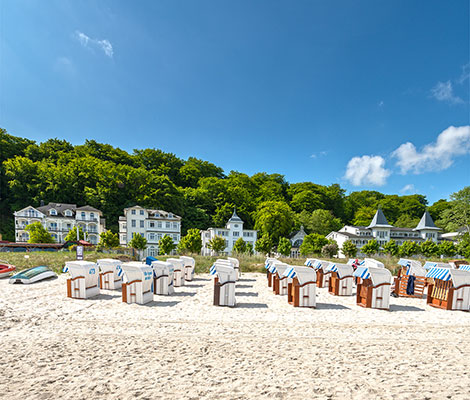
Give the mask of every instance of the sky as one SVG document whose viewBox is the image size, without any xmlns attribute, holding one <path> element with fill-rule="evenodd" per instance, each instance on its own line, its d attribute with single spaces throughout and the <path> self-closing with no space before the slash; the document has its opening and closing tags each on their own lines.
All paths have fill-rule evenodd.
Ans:
<svg viewBox="0 0 470 400">
<path fill-rule="evenodd" d="M 305 0 L 286 1 L 264 0 L 71 1 L 0 0 L 0 126 L 11 134 L 41 141 L 57 137 L 78 145 L 91 138 L 130 151 L 137 148 L 159 148 L 185 159 L 192 156 L 215 163 L 228 173 L 233 170 L 251 174 L 262 172 L 283 174 L 289 182 L 338 183 L 349 192 L 357 190 L 377 190 L 389 194 L 425 194 L 430 203 L 470 185 L 470 116 L 469 1 L 397 0 Z"/>
</svg>

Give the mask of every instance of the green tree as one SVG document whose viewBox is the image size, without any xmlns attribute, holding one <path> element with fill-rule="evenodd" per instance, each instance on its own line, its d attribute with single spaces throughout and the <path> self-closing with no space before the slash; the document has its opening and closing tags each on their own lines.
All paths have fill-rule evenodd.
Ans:
<svg viewBox="0 0 470 400">
<path fill-rule="evenodd" d="M 246 243 L 242 238 L 238 238 L 233 247 L 233 250 L 235 253 L 242 254 L 246 252 Z"/>
<path fill-rule="evenodd" d="M 377 241 L 378 240 L 372 239 L 361 248 L 361 252 L 365 254 L 370 256 L 371 255 L 378 253 L 380 249 L 380 247 Z"/>
<path fill-rule="evenodd" d="M 323 236 L 319 234 L 313 233 L 312 234 L 306 235 L 299 250 L 300 250 L 301 255 L 305 256 L 315 254 L 320 254 L 323 246 L 328 244 L 328 240 Z"/>
<path fill-rule="evenodd" d="M 279 241 L 279 237 L 286 236 L 290 233 L 293 223 L 293 214 L 290 208 L 286 203 L 277 201 L 267 201 L 260 204 L 257 209 L 255 216 L 255 229 L 257 229 L 262 236 L 269 235 L 273 242 Z"/>
<path fill-rule="evenodd" d="M 356 245 L 350 240 L 346 240 L 343 244 L 341 248 L 341 250 L 346 257 L 351 257 L 351 258 L 356 256 L 358 250 Z"/>
<path fill-rule="evenodd" d="M 397 256 L 399 253 L 399 248 L 395 240 L 391 239 L 391 240 L 387 242 L 383 245 L 383 249 L 385 253 L 391 256 Z"/>
<path fill-rule="evenodd" d="M 213 251 L 217 254 L 218 254 L 225 250 L 226 246 L 226 244 L 225 239 L 224 239 L 220 236 L 215 235 L 207 244 L 207 247 Z"/>
<path fill-rule="evenodd" d="M 26 226 L 26 230 L 29 234 L 29 238 L 28 243 L 55 243 L 55 241 L 51 234 L 46 230 L 40 222 L 35 222 Z"/>
<path fill-rule="evenodd" d="M 323 246 L 321 250 L 321 254 L 325 257 L 329 258 L 333 258 L 338 252 L 338 246 L 336 242 L 331 242 L 333 243 L 329 243 Z"/>
<path fill-rule="evenodd" d="M 343 225 L 339 219 L 334 217 L 334 216 L 330 210 L 317 209 L 311 213 L 305 210 L 298 214 L 297 215 L 297 220 L 306 228 L 307 232 L 312 233 L 317 233 L 325 236 L 331 232 L 339 230 Z"/>
<path fill-rule="evenodd" d="M 408 241 L 404 241 L 399 247 L 399 255 L 402 257 L 409 257 L 413 255 L 418 254 L 420 250 L 419 246 L 416 242 Z"/>
<path fill-rule="evenodd" d="M 273 246 L 273 242 L 269 235 L 264 235 L 260 237 L 256 240 L 255 246 L 255 250 L 260 253 L 265 254 L 270 254 L 272 250 Z"/>
<path fill-rule="evenodd" d="M 420 247 L 420 253 L 427 257 L 435 256 L 439 254 L 439 247 L 434 241 L 430 240 L 427 240 L 421 244 Z"/>
<path fill-rule="evenodd" d="M 394 222 L 394 226 L 398 227 L 407 228 L 416 228 L 420 220 L 420 218 L 414 218 L 407 214 L 401 214 L 398 219 Z"/>
<path fill-rule="evenodd" d="M 145 250 L 145 249 L 147 245 L 147 241 L 143 236 L 139 234 L 135 234 L 133 238 L 129 241 L 128 246 L 137 250 Z"/>
<path fill-rule="evenodd" d="M 188 252 L 196 254 L 200 254 L 202 247 L 202 243 L 201 234 L 199 229 L 189 229 L 186 234 L 181 240 L 178 245 L 178 250 L 181 252 Z"/>
<path fill-rule="evenodd" d="M 439 254 L 440 254 L 446 257 L 452 257 L 456 255 L 457 254 L 457 250 L 455 245 L 450 241 L 442 241 L 439 245 Z"/>
<path fill-rule="evenodd" d="M 457 250 L 458 254 L 459 254 L 467 259 L 470 258 L 470 232 L 469 234 L 468 232 L 461 236 L 459 241 L 457 245 Z"/>
<path fill-rule="evenodd" d="M 78 229 L 79 231 L 79 236 L 77 240 L 77 228 L 75 227 L 70 230 L 64 239 L 66 243 L 68 241 L 74 242 L 80 240 L 85 240 L 85 235 L 81 226 L 80 225 Z"/>
<path fill-rule="evenodd" d="M 279 240 L 279 242 L 277 248 L 277 252 L 281 254 L 281 255 L 288 256 L 290 255 L 292 245 L 290 240 L 284 237 L 280 237 Z"/>
<path fill-rule="evenodd" d="M 249 241 L 246 245 L 246 253 L 249 255 L 253 255 L 253 244 L 250 242 Z"/>
<path fill-rule="evenodd" d="M 100 235 L 100 239 L 98 245 L 98 247 L 103 248 L 110 248 L 119 247 L 120 243 L 118 234 L 112 232 L 112 231 L 108 230 L 106 231 L 101 233 Z"/>
<path fill-rule="evenodd" d="M 171 253 L 176 247 L 175 243 L 174 243 L 172 238 L 168 235 L 164 235 L 159 241 L 158 243 L 159 249 L 159 253 L 163 255 L 167 255 Z"/>
<path fill-rule="evenodd" d="M 456 231 L 462 228 L 465 228 L 467 232 L 470 231 L 470 186 L 466 186 L 461 190 L 452 194 L 450 197 L 451 199 L 450 207 L 442 212 L 442 218 L 448 231 Z"/>
<path fill-rule="evenodd" d="M 353 224 L 357 226 L 368 226 L 371 222 L 377 210 L 376 207 L 372 207 L 364 206 L 360 208 L 355 212 L 355 214 Z"/>
</svg>

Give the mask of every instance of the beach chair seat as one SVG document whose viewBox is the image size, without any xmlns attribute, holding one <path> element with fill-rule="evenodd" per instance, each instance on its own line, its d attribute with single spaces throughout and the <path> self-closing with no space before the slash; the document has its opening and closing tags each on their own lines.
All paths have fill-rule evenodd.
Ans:
<svg viewBox="0 0 470 400">
<path fill-rule="evenodd" d="M 153 292 L 152 288 L 153 280 L 153 269 L 146 264 L 135 262 L 122 263 L 123 278 L 122 289 L 122 301 L 129 304 L 134 303 L 142 305 L 151 302 L 153 299 Z"/>
<path fill-rule="evenodd" d="M 288 267 L 284 273 L 287 277 L 292 279 L 293 281 L 288 283 L 288 302 L 295 307 L 305 307 L 316 308 L 316 272 L 312 268 L 301 266 Z"/>
<path fill-rule="evenodd" d="M 458 269 L 435 267 L 428 270 L 426 277 L 433 279 L 432 283 L 428 285 L 427 304 L 434 307 L 446 310 L 453 310 L 470 311 L 470 271 Z"/>
<path fill-rule="evenodd" d="M 121 276 L 119 275 L 121 268 L 122 261 L 114 259 L 100 259 L 97 261 L 97 265 L 99 268 L 100 274 L 99 272 L 100 287 L 101 289 L 110 290 L 116 290 L 121 288 L 122 282 Z"/>
<path fill-rule="evenodd" d="M 86 261 L 68 261 L 65 268 L 69 273 L 71 277 L 67 281 L 67 297 L 78 299 L 85 299 L 100 295 L 99 280 L 99 272 L 97 265 L 94 263 Z"/>
<path fill-rule="evenodd" d="M 184 277 L 185 281 L 192 281 L 194 276 L 195 266 L 195 259 L 191 257 L 185 256 L 181 256 L 180 259 L 182 259 L 184 263 Z"/>
<path fill-rule="evenodd" d="M 423 297 L 425 288 L 427 284 L 426 276 L 426 270 L 419 261 L 415 260 L 403 259 L 403 258 L 398 261 L 398 263 L 401 267 L 398 272 L 398 275 L 394 279 L 393 293 L 399 297 L 408 297 L 421 298 Z M 410 279 L 414 279 L 413 286 L 413 290 L 408 293 L 407 290 Z"/>
<path fill-rule="evenodd" d="M 273 283 L 273 290 L 274 294 L 279 295 L 288 295 L 288 287 L 289 283 L 292 283 L 292 279 L 284 275 L 285 271 L 290 267 L 288 264 L 281 263 L 277 263 L 275 266 L 275 273 Z"/>
<path fill-rule="evenodd" d="M 387 269 L 373 266 L 363 266 L 358 268 L 354 271 L 353 276 L 360 278 L 357 287 L 356 301 L 357 305 L 367 308 L 374 308 L 378 309 L 389 310 L 390 300 L 391 274 Z"/>
<path fill-rule="evenodd" d="M 217 306 L 225 306 L 234 307 L 236 304 L 235 292 L 236 276 L 236 272 L 233 267 L 233 266 L 226 263 L 221 263 L 216 261 L 211 268 L 211 273 L 214 277 L 214 291 L 213 304 Z"/>
<path fill-rule="evenodd" d="M 185 286 L 185 274 L 184 261 L 181 259 L 173 258 L 169 258 L 165 261 L 172 264 L 174 268 L 173 277 L 173 283 L 175 287 Z"/>
<path fill-rule="evenodd" d="M 153 293 L 157 295 L 170 295 L 174 294 L 173 276 L 174 270 L 173 264 L 168 262 L 162 261 L 153 261 L 152 266 L 154 274 L 153 277 Z"/>
</svg>

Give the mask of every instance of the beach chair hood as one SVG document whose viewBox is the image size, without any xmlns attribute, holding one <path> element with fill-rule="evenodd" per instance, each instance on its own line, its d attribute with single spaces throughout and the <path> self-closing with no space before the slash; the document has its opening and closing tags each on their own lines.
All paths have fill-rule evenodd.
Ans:
<svg viewBox="0 0 470 400">
<path fill-rule="evenodd" d="M 282 263 L 277 264 L 277 263 L 275 264 L 276 270 L 275 272 L 278 274 L 279 278 L 281 278 L 283 277 L 286 270 L 286 269 L 290 267 L 289 265 Z"/>
<path fill-rule="evenodd" d="M 153 261 L 151 266 L 152 266 L 154 273 L 154 277 L 158 277 L 162 275 L 172 275 L 174 271 L 174 267 L 172 263 L 164 261 Z"/>
<path fill-rule="evenodd" d="M 165 261 L 172 264 L 175 270 L 177 269 L 182 270 L 183 270 L 184 266 L 184 261 L 181 259 L 173 258 L 169 258 Z"/>
<path fill-rule="evenodd" d="M 195 265 L 195 259 L 191 257 L 185 256 L 181 256 L 180 259 L 183 260 L 185 266 L 189 266 L 194 267 Z"/>
<path fill-rule="evenodd" d="M 426 270 L 425 270 L 420 262 L 416 260 L 402 259 L 400 259 L 398 263 L 400 265 L 407 267 L 407 275 L 411 275 L 423 277 L 426 275 Z"/>
<path fill-rule="evenodd" d="M 331 266 L 330 265 L 330 270 L 338 273 L 339 278 L 343 278 L 347 276 L 352 276 L 354 271 L 352 266 L 347 264 L 340 264 L 336 263 Z"/>
<path fill-rule="evenodd" d="M 314 269 L 304 266 L 290 266 L 285 270 L 284 275 L 290 278 L 296 277 L 298 280 L 300 285 L 310 282 L 315 283 L 316 281 L 316 273 Z"/>
<path fill-rule="evenodd" d="M 364 261 L 364 266 L 367 267 L 381 268 L 385 268 L 384 264 L 381 262 L 371 258 L 365 258 Z"/>
<path fill-rule="evenodd" d="M 123 281 L 129 283 L 135 280 L 141 280 L 143 289 L 144 292 L 149 291 L 151 288 L 153 280 L 153 269 L 149 266 L 145 264 L 136 262 L 122 263 L 123 277 Z"/>
<path fill-rule="evenodd" d="M 229 281 L 235 281 L 236 279 L 236 273 L 235 269 L 231 266 L 222 264 L 217 264 L 216 262 L 216 272 L 220 283 L 222 284 Z"/>
<path fill-rule="evenodd" d="M 371 279 L 374 286 L 384 283 L 391 283 L 391 274 L 389 270 L 382 268 L 362 266 L 357 268 L 353 275 L 354 277 L 358 277 L 364 279 Z"/>
<path fill-rule="evenodd" d="M 470 285 L 470 272 L 465 270 L 455 269 L 450 269 L 450 273 L 454 287 L 457 288 L 463 285 Z"/>
</svg>

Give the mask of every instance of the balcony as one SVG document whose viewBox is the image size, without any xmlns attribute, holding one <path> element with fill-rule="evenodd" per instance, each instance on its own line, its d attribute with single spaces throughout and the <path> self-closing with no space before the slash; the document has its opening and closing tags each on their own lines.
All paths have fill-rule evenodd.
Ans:
<svg viewBox="0 0 470 400">
<path fill-rule="evenodd" d="M 77 216 L 76 219 L 77 221 L 82 222 L 98 222 L 98 218 L 84 218 Z"/>
</svg>

